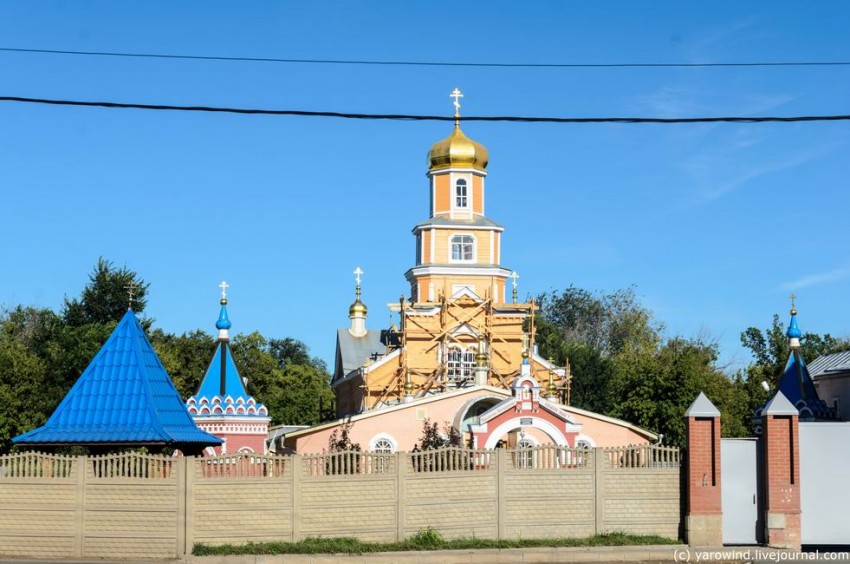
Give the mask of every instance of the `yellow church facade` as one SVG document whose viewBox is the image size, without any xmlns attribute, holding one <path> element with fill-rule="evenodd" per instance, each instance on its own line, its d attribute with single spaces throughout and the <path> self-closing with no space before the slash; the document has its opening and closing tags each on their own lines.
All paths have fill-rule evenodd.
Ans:
<svg viewBox="0 0 850 564">
<path fill-rule="evenodd" d="M 457 119 L 450 135 L 432 146 L 428 154 L 427 187 L 430 205 L 428 218 L 414 226 L 415 260 L 405 274 L 410 292 L 389 306 L 399 317 L 399 324 L 388 329 L 367 328 L 367 307 L 361 300 L 361 270 L 356 268 L 356 298 L 349 310 L 349 326 L 337 330 L 336 356 L 332 384 L 339 419 L 287 433 L 278 447 L 305 454 L 333 449 L 342 432 L 356 449 L 382 453 L 414 450 L 422 439 L 423 425 L 429 422 L 454 435 L 464 447 L 476 449 L 523 448 L 544 445 L 572 448 L 608 447 L 645 444 L 658 439 L 656 434 L 623 421 L 569 406 L 570 367 L 557 367 L 535 353 L 535 303 L 518 301 L 517 274 L 502 263 L 503 227 L 486 216 L 487 148 L 465 136 Z M 457 115 L 459 91 L 453 93 Z"/>
<path fill-rule="evenodd" d="M 555 366 L 534 353 L 534 303 L 517 303 L 517 275 L 503 265 L 501 252 L 504 227 L 486 217 L 488 149 L 465 136 L 457 119 L 450 136 L 434 144 L 428 154 L 427 186 L 430 205 L 428 219 L 412 227 L 415 240 L 415 261 L 405 276 L 410 285 L 409 297 L 402 297 L 389 308 L 399 314 L 400 324 L 387 330 L 366 329 L 367 308 L 360 300 L 360 273 L 357 269 L 357 298 L 350 308 L 350 327 L 338 330 L 336 358 L 332 384 L 336 397 L 338 415 L 342 417 L 475 385 L 507 389 L 518 375 L 524 353 L 529 358 L 532 374 L 546 386 L 548 395 L 563 395 L 569 388 L 569 371 Z M 459 93 L 455 90 L 456 110 Z"/>
</svg>

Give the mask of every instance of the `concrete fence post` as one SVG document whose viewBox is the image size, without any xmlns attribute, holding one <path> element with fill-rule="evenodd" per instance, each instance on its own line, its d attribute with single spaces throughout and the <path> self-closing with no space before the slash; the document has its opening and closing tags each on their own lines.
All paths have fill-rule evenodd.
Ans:
<svg viewBox="0 0 850 564">
<path fill-rule="evenodd" d="M 686 532 L 687 542 L 693 546 L 721 546 L 723 542 L 722 517 L 720 441 L 721 437 L 720 413 L 704 394 L 700 393 L 685 414 L 686 420 L 687 458 L 687 505 Z"/>
<path fill-rule="evenodd" d="M 74 524 L 75 546 L 75 556 L 80 558 L 84 556 L 84 540 L 85 524 L 84 522 L 86 501 L 85 496 L 87 471 L 90 466 L 88 456 L 78 456 L 74 461 L 76 468 L 77 475 L 76 492 L 76 515 Z"/>
<path fill-rule="evenodd" d="M 194 456 L 179 457 L 178 491 L 178 495 L 182 502 L 182 510 L 178 518 L 182 517 L 183 533 L 183 554 L 191 554 L 194 546 L 194 535 L 195 531 L 194 514 L 195 497 L 194 490 L 198 458 Z"/>
<path fill-rule="evenodd" d="M 762 412 L 762 420 L 764 455 L 764 471 L 766 523 L 765 540 L 768 545 L 790 549 L 799 550 L 801 545 L 800 461 L 799 454 L 799 418 L 798 411 L 780 391 L 766 404 Z"/>
<path fill-rule="evenodd" d="M 496 448 L 497 496 L 497 539 L 503 539 L 507 537 L 507 478 L 506 474 L 508 467 L 508 458 L 506 449 L 502 448 Z"/>
<path fill-rule="evenodd" d="M 408 464 L 410 455 L 406 453 L 395 452 L 396 461 L 396 515 L 397 527 L 396 538 L 397 542 L 403 541 L 405 537 L 406 526 L 406 514 L 405 510 L 406 502 L 406 485 Z"/>
<path fill-rule="evenodd" d="M 595 534 L 600 534 L 604 532 L 604 497 L 605 493 L 604 476 L 604 471 L 608 461 L 605 452 L 602 448 L 593 448 L 593 457 L 592 461 L 594 474 L 593 485 L 593 490 L 595 499 L 594 530 Z"/>
<path fill-rule="evenodd" d="M 290 498 L 291 506 L 292 542 L 297 542 L 301 539 L 300 527 L 301 529 L 301 503 L 300 486 L 302 474 L 302 456 L 295 454 L 290 457 L 291 463 L 291 494 Z"/>
</svg>

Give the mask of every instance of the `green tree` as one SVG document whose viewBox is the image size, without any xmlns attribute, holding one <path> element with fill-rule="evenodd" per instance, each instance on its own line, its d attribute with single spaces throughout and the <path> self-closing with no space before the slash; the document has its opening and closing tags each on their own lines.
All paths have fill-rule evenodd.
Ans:
<svg viewBox="0 0 850 564">
<path fill-rule="evenodd" d="M 20 333 L 16 334 L 7 317 L 0 324 L 0 364 L 3 368 L 0 372 L 0 449 L 5 453 L 11 446 L 11 439 L 21 433 L 43 424 L 58 401 L 54 396 L 61 388 L 61 384 L 51 379 L 46 362 L 27 346 L 25 334 Z"/>
<path fill-rule="evenodd" d="M 786 333 L 786 327 L 782 324 L 779 314 L 774 314 L 771 326 L 763 330 L 751 326 L 741 333 L 741 344 L 752 353 L 754 361 L 747 370 L 748 376 L 766 381 L 772 388 L 776 388 L 784 372 L 785 365 L 790 355 L 790 347 Z M 800 340 L 801 348 L 800 352 L 806 361 L 810 362 L 822 355 L 850 350 L 850 339 L 844 338 L 836 338 L 828 334 L 821 335 L 816 333 L 804 332 Z"/>
<path fill-rule="evenodd" d="M 148 284 L 126 266 L 119 268 L 102 256 L 89 276 L 89 280 L 79 298 L 65 299 L 63 314 L 66 325 L 75 326 L 96 323 L 108 324 L 119 321 L 127 310 L 129 303 L 128 287 L 134 287 L 133 300 L 133 310 L 139 314 L 143 312 L 147 303 Z M 150 321 L 145 323 L 146 328 L 150 325 Z"/>
<path fill-rule="evenodd" d="M 746 429 L 746 434 L 752 434 L 754 430 L 753 416 L 758 408 L 762 407 L 775 392 L 784 373 L 785 367 L 791 351 L 786 332 L 786 328 L 779 315 L 775 314 L 769 327 L 763 330 L 752 326 L 743 331 L 740 336 L 742 345 L 749 350 L 753 356 L 753 362 L 735 376 L 734 383 L 743 407 L 739 411 L 739 421 Z M 823 355 L 850 350 L 850 339 L 833 337 L 829 334 L 822 335 L 805 331 L 800 340 L 802 356 L 808 363 Z M 770 391 L 763 390 L 762 383 L 767 383 Z"/>
<path fill-rule="evenodd" d="M 423 423 L 422 434 L 419 441 L 414 445 L 413 452 L 432 450 L 454 446 L 461 446 L 462 437 L 456 430 L 447 423 L 443 424 L 443 432 L 439 431 L 437 422 L 431 423 L 427 417 Z"/>
<path fill-rule="evenodd" d="M 350 436 L 353 424 L 349 419 L 339 427 L 333 430 L 328 440 L 328 445 L 327 452 L 361 451 L 361 445 L 352 441 Z"/>
<path fill-rule="evenodd" d="M 572 368 L 571 403 L 577 407 L 605 414 L 611 413 L 618 400 L 612 387 L 620 357 L 624 351 L 653 350 L 660 341 L 661 326 L 654 323 L 651 312 L 640 304 L 633 287 L 609 293 L 594 293 L 570 286 L 560 293 L 552 292 L 540 295 L 541 311 L 536 320 L 536 341 L 540 354 L 546 358 L 552 358 L 557 365 L 564 365 L 568 360 Z"/>
<path fill-rule="evenodd" d="M 716 367 L 718 352 L 716 344 L 674 336 L 658 347 L 628 350 L 618 357 L 616 377 L 613 384 L 614 394 L 617 400 L 611 414 L 663 435 L 664 443 L 682 447 L 685 443 L 685 411 L 700 392 L 704 392 L 715 404 L 721 412 L 724 436 L 740 436 L 745 431 L 739 418 L 742 410 L 740 394 L 736 392 L 733 382 Z"/>
<path fill-rule="evenodd" d="M 272 349 L 272 341 L 255 332 L 248 335 L 239 335 L 233 340 L 232 345 L 242 375 L 248 378 L 249 392 L 268 407 L 273 424 L 281 423 L 307 425 L 318 423 L 321 419 L 320 406 L 329 406 L 333 400 L 333 394 L 330 388 L 330 376 L 322 362 L 319 366 L 310 359 L 307 347 L 298 341 L 290 339 L 290 350 L 303 351 L 303 355 L 290 356 L 285 354 L 279 354 L 282 348 Z M 294 359 L 298 359 L 303 363 L 296 363 Z"/>
<path fill-rule="evenodd" d="M 201 381 L 208 367 L 215 349 L 216 341 L 212 336 L 201 330 L 184 333 L 179 336 L 165 332 L 160 329 L 156 329 L 150 333 L 150 340 L 167 371 L 184 400 L 197 392 Z"/>
<path fill-rule="evenodd" d="M 651 312 L 639 303 L 634 287 L 623 289 L 610 293 L 594 293 L 571 286 L 564 290 L 559 294 L 552 292 L 543 294 L 538 298 L 541 305 L 540 316 L 556 327 L 565 342 L 586 344 L 606 356 L 614 356 L 629 346 L 633 347 L 657 342 L 662 328 L 654 324 Z"/>
</svg>

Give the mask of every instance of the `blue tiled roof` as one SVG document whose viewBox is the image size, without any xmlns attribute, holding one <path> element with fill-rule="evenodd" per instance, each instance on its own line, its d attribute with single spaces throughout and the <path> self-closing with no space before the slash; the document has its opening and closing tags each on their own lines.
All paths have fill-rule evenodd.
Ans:
<svg viewBox="0 0 850 564">
<path fill-rule="evenodd" d="M 212 418 L 229 417 L 255 417 L 268 418 L 268 409 L 248 394 L 235 363 L 226 330 L 231 327 L 223 298 L 220 316 L 215 326 L 220 330 L 219 340 L 216 350 L 199 387 L 198 392 L 187 400 L 188 410 L 191 416 L 199 420 L 208 417 Z"/>
<path fill-rule="evenodd" d="M 793 348 L 786 365 L 785 371 L 780 381 L 779 388 L 786 398 L 795 406 L 801 399 L 808 404 L 819 400 L 818 396 L 799 348 Z"/>
<path fill-rule="evenodd" d="M 236 367 L 228 339 L 220 340 L 212 360 L 204 376 L 197 394 L 191 396 L 187 402 L 189 412 L 194 418 L 231 416 L 240 417 L 268 417 L 268 409 L 247 393 L 242 379 Z M 222 368 L 224 371 L 224 390 L 221 389 L 222 379 Z M 222 358 L 224 358 L 224 366 L 222 367 Z"/>
<path fill-rule="evenodd" d="M 218 345 L 212 360 L 204 376 L 196 396 L 211 398 L 217 396 L 223 399 L 229 395 L 235 400 L 240 397 L 247 400 L 248 396 L 241 377 L 235 365 L 232 352 L 227 341 L 221 340 Z M 224 355 L 225 386 L 223 392 L 221 388 L 222 355 Z"/>
<path fill-rule="evenodd" d="M 164 444 L 178 448 L 183 444 L 194 447 L 220 445 L 222 440 L 199 429 L 190 416 L 179 394 L 132 311 L 128 310 L 110 337 L 56 409 L 45 425 L 14 438 L 13 442 L 20 444 L 77 444 L 100 443 Z"/>
</svg>

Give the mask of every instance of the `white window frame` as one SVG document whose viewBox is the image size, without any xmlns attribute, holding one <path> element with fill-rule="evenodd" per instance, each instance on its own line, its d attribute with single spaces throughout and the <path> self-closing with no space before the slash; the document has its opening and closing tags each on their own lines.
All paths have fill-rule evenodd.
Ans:
<svg viewBox="0 0 850 564">
<path fill-rule="evenodd" d="M 448 346 L 446 353 L 446 379 L 451 382 L 462 382 L 474 378 L 474 372 L 476 364 L 475 358 L 477 351 L 477 346 L 473 345 L 467 347 L 454 343 Z"/>
<path fill-rule="evenodd" d="M 392 450 L 388 453 L 393 453 L 397 452 L 398 448 L 398 441 L 393 437 L 387 433 L 377 433 L 370 441 L 370 446 L 369 448 L 370 452 L 377 452 L 376 449 L 379 442 L 384 441 L 388 442 L 390 445 Z"/>
<path fill-rule="evenodd" d="M 538 446 L 537 440 L 527 435 L 518 441 L 515 449 L 516 455 L 516 467 L 525 469 L 528 468 L 536 468 L 536 453 L 530 450 L 528 450 Z"/>
<path fill-rule="evenodd" d="M 465 178 L 459 178 L 455 180 L 454 187 L 454 209 L 465 210 L 470 209 L 469 186 L 469 181 Z"/>
<path fill-rule="evenodd" d="M 379 433 L 372 438 L 370 442 L 370 452 L 379 456 L 374 456 L 372 470 L 374 473 L 381 474 L 386 473 L 388 469 L 387 461 L 389 457 L 394 455 L 398 449 L 398 443 L 392 436 L 386 433 Z"/>
<path fill-rule="evenodd" d="M 474 235 L 468 234 L 455 234 L 449 237 L 449 259 L 451 263 L 476 263 L 477 245 L 477 241 Z M 471 246 L 471 259 L 462 258 L 458 259 L 454 258 L 453 248 L 455 244 L 455 240 L 460 238 L 469 238 L 471 242 L 459 242 L 458 244 L 462 246 L 468 244 Z M 461 257 L 464 255 L 463 246 L 460 253 Z"/>
</svg>

